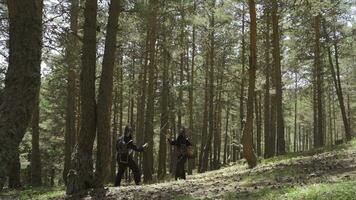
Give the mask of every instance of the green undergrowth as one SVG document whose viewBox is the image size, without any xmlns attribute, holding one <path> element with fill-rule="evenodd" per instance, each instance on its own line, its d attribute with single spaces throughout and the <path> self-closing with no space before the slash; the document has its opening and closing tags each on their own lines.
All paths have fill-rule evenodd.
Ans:
<svg viewBox="0 0 356 200">
<path fill-rule="evenodd" d="M 261 164 L 266 164 L 273 163 L 277 162 L 291 159 L 295 158 L 311 156 L 322 153 L 335 151 L 350 150 L 356 150 L 356 138 L 355 138 L 350 141 L 349 142 L 338 145 L 331 145 L 320 148 L 313 149 L 305 152 L 294 152 L 288 153 L 285 155 L 277 156 L 272 158 L 264 159 L 261 162 Z"/>
<path fill-rule="evenodd" d="M 347 181 L 345 182 L 314 184 L 302 186 L 286 187 L 282 187 L 277 189 L 265 188 L 260 190 L 253 193 L 228 193 L 222 197 L 226 200 L 233 200 L 237 199 L 246 200 L 356 200 L 356 181 Z M 194 200 L 196 199 L 189 195 L 180 195 L 176 197 L 175 196 L 174 200 Z"/>
<path fill-rule="evenodd" d="M 264 180 L 273 181 L 271 180 L 278 182 L 280 179 L 285 178 L 296 176 L 304 176 L 304 174 L 295 168 L 291 166 L 290 166 L 279 169 L 277 167 L 276 169 L 272 169 L 268 171 L 261 173 L 252 173 L 247 176 L 244 176 L 241 181 L 240 179 L 240 184 L 243 186 L 247 186 L 251 184 L 256 183 L 263 182 Z"/>
<path fill-rule="evenodd" d="M 274 189 L 268 188 L 262 189 L 254 193 L 246 194 L 234 194 L 230 193 L 225 196 L 225 199 L 229 200 L 232 199 L 260 200 L 322 200 L 356 200 L 356 180 L 351 181 L 342 181 L 335 183 L 328 183 L 314 184 L 302 186 L 287 187 L 283 187 L 278 189 Z"/>
<path fill-rule="evenodd" d="M 65 192 L 63 187 L 36 187 L 32 188 L 28 188 L 21 190 L 10 190 L 0 193 L 0 199 L 3 200 L 11 199 L 12 200 L 46 200 L 51 198 L 63 196 Z"/>
</svg>

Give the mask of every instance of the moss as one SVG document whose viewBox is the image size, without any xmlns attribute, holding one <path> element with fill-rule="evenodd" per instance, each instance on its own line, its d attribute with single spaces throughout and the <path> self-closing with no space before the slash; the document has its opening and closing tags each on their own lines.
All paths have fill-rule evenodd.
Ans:
<svg viewBox="0 0 356 200">
<path fill-rule="evenodd" d="M 174 200 L 194 200 L 196 199 L 189 195 L 179 195 L 175 197 L 174 196 Z"/>
<path fill-rule="evenodd" d="M 3 196 L 3 198 L 27 200 L 33 199 L 40 200 L 44 200 L 52 198 L 57 197 L 63 196 L 65 193 L 64 188 L 60 187 L 53 188 L 51 187 L 35 187 L 33 188 L 27 188 L 24 190 L 12 190 L 6 191 L 0 194 L 0 200 Z"/>
<path fill-rule="evenodd" d="M 288 153 L 285 155 L 278 156 L 271 158 L 265 159 L 261 161 L 261 164 L 266 164 L 273 163 L 285 160 L 289 160 L 295 158 L 302 157 L 311 156 L 322 153 L 334 151 L 351 150 L 356 150 L 356 138 L 355 138 L 350 141 L 349 142 L 338 145 L 331 145 L 320 148 L 313 149 L 305 152 L 294 152 Z"/>
<path fill-rule="evenodd" d="M 265 188 L 260 190 L 253 193 L 240 193 L 236 194 L 230 193 L 226 194 L 224 199 L 230 200 L 235 199 L 241 199 L 250 200 L 254 199 L 259 200 L 276 200 L 280 199 L 287 200 L 317 200 L 321 199 L 326 200 L 356 200 L 356 181 L 345 181 L 347 182 L 328 183 L 318 184 L 314 184 L 296 187 L 284 187 L 277 189 Z"/>
</svg>

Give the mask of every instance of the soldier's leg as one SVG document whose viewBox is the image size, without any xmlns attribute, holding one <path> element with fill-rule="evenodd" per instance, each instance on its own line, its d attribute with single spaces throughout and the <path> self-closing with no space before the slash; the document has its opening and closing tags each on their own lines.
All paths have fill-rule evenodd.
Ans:
<svg viewBox="0 0 356 200">
<path fill-rule="evenodd" d="M 131 169 L 133 173 L 134 179 L 136 185 L 139 185 L 141 181 L 141 174 L 138 166 L 132 158 L 129 158 L 128 165 L 130 169 Z"/>
<path fill-rule="evenodd" d="M 175 176 L 175 180 L 177 180 L 180 176 L 180 157 L 177 157 L 176 162 Z"/>
<path fill-rule="evenodd" d="M 184 168 L 184 158 L 182 157 L 178 157 L 177 160 L 176 174 L 175 177 L 176 181 L 179 178 L 183 178 Z"/>
<path fill-rule="evenodd" d="M 187 160 L 187 158 L 185 157 L 183 158 L 182 159 L 182 170 L 181 174 L 182 172 L 181 177 L 182 179 L 186 179 L 185 164 Z"/>
<path fill-rule="evenodd" d="M 122 163 L 118 163 L 118 170 L 115 181 L 115 186 L 120 186 L 122 177 L 127 167 L 127 164 Z"/>
</svg>

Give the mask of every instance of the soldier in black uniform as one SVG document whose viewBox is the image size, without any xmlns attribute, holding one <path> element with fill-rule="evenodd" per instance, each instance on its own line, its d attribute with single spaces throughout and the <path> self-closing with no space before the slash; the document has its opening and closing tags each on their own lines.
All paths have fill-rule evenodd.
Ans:
<svg viewBox="0 0 356 200">
<path fill-rule="evenodd" d="M 178 178 L 185 179 L 186 179 L 185 170 L 185 162 L 186 162 L 188 158 L 187 153 L 187 147 L 192 145 L 186 136 L 186 132 L 184 127 L 183 127 L 178 136 L 177 139 L 173 140 L 172 141 L 169 137 L 168 140 L 168 141 L 171 145 L 175 145 L 177 148 L 177 161 L 176 166 L 175 179 L 177 180 Z"/>
<path fill-rule="evenodd" d="M 126 126 L 124 131 L 124 135 L 117 140 L 116 147 L 118 152 L 117 154 L 118 170 L 115 182 L 115 186 L 120 186 L 121 180 L 124 173 L 127 167 L 131 169 L 133 173 L 134 179 L 136 185 L 139 185 L 141 181 L 141 174 L 138 166 L 133 159 L 131 155 L 133 151 L 139 152 L 143 152 L 146 147 L 147 147 L 147 143 L 139 147 L 134 144 L 132 138 L 132 129 L 130 126 Z"/>
</svg>

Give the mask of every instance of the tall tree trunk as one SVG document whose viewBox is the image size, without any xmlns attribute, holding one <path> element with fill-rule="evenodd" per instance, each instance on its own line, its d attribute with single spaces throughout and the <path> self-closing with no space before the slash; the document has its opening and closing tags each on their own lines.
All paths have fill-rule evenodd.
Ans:
<svg viewBox="0 0 356 200">
<path fill-rule="evenodd" d="M 317 128 L 316 132 L 314 132 L 314 147 L 320 147 L 324 145 L 323 116 L 323 106 L 322 101 L 323 103 L 323 93 L 322 89 L 323 85 L 322 80 L 322 74 L 323 72 L 320 53 L 320 26 L 321 16 L 319 13 L 318 15 L 314 17 L 314 24 L 315 40 L 314 59 L 316 83 L 316 91 L 315 89 L 316 95 L 316 110 L 317 124 L 313 124 L 318 127 Z"/>
<path fill-rule="evenodd" d="M 277 76 L 275 62 L 276 62 L 275 53 L 274 43 L 273 43 L 275 39 L 274 40 L 275 34 L 274 36 L 273 33 L 277 33 L 273 30 L 272 34 L 272 47 L 273 47 L 272 54 L 272 61 L 271 78 L 271 82 L 270 103 L 270 151 L 271 149 L 270 156 L 272 157 L 276 155 L 276 150 L 277 124 L 277 114 L 276 110 L 277 106 L 276 104 L 277 100 L 276 89 L 277 85 L 277 81 L 276 74 Z M 272 28 L 272 30 L 274 28 L 273 23 L 272 15 L 271 13 Z M 272 10 L 273 5 L 271 3 L 271 12 L 273 12 Z"/>
<path fill-rule="evenodd" d="M 5 79 L 5 87 L 3 90 L 2 102 L 0 106 L 0 167 L 0 186 L 4 185 L 6 175 L 9 166 L 16 155 L 16 151 L 24 135 L 31 118 L 39 92 L 41 75 L 40 74 L 41 53 L 42 43 L 42 16 L 43 0 L 28 0 L 26 1 L 16 0 L 7 1 L 9 17 L 9 63 Z"/>
<path fill-rule="evenodd" d="M 176 105 L 175 103 L 176 99 L 176 95 L 175 91 L 170 91 L 169 106 L 169 123 L 171 131 L 170 137 L 172 138 L 170 139 L 175 139 L 177 134 L 176 127 Z M 170 145 L 170 172 L 173 176 L 174 175 L 176 167 L 177 156 L 176 155 L 176 148 L 173 147 L 173 145 Z M 173 70 L 170 71 L 171 75 L 170 74 L 171 80 L 170 87 L 171 89 L 174 85 L 175 81 L 175 76 Z"/>
<path fill-rule="evenodd" d="M 76 180 L 73 188 L 67 186 L 67 193 L 69 194 L 93 187 L 93 146 L 96 134 L 96 102 L 95 85 L 96 63 L 96 34 L 97 26 L 96 22 L 97 16 L 97 0 L 87 0 L 85 3 L 84 16 L 85 20 L 84 24 L 83 47 L 83 51 L 81 59 L 82 61 L 81 79 L 80 83 L 81 113 L 80 130 L 78 138 L 78 150 L 75 161 L 74 166 L 76 170 L 78 180 Z"/>
<path fill-rule="evenodd" d="M 181 131 L 182 127 L 182 120 L 183 100 L 183 90 L 184 72 L 184 36 L 185 38 L 184 27 L 185 29 L 184 20 L 185 20 L 184 11 L 181 11 L 181 18 L 180 37 L 179 35 L 180 39 L 179 44 L 181 53 L 180 54 L 179 73 L 179 83 L 180 87 L 178 89 L 178 93 L 177 108 L 178 106 L 177 114 L 178 120 L 177 118 L 178 127 L 178 131 Z"/>
<path fill-rule="evenodd" d="M 208 63 L 210 62 L 208 62 L 204 65 L 206 65 L 205 80 L 204 102 L 204 104 L 203 109 L 204 107 L 203 116 L 202 130 L 201 141 L 201 146 L 199 157 L 199 172 L 204 172 L 202 171 L 203 167 L 203 155 L 205 150 L 206 144 L 207 133 L 208 121 L 208 113 L 209 95 L 208 85 L 209 77 L 209 72 L 208 67 L 209 67 Z"/>
<path fill-rule="evenodd" d="M 240 130 L 242 134 L 245 119 L 244 110 L 244 106 L 245 106 L 244 102 L 245 94 L 244 95 L 245 87 L 245 44 L 246 46 L 245 39 L 245 4 L 243 1 L 242 26 L 242 50 L 241 54 L 242 64 L 241 78 L 240 95 L 239 110 L 240 108 Z"/>
<path fill-rule="evenodd" d="M 158 159 L 159 161 L 158 166 L 158 170 L 157 174 L 159 179 L 162 180 L 165 178 L 166 172 L 166 164 L 167 146 L 166 135 L 168 134 L 169 124 L 169 113 L 168 109 L 169 99 L 169 67 L 170 61 L 169 54 L 165 48 L 164 46 L 163 53 L 163 65 L 162 84 L 161 97 L 161 113 L 160 122 L 161 120 L 160 131 L 159 152 Z M 164 40 L 166 40 L 166 36 L 164 36 Z M 166 43 L 166 41 L 163 42 Z"/>
<path fill-rule="evenodd" d="M 106 36 L 104 55 L 103 59 L 102 68 L 102 72 L 100 81 L 99 90 L 97 110 L 97 149 L 96 172 L 96 178 L 95 182 L 97 187 L 102 187 L 109 176 L 110 172 L 111 154 L 111 139 L 110 135 L 111 125 L 111 111 L 112 103 L 113 81 L 113 71 L 115 63 L 116 48 L 118 28 L 118 21 L 120 9 L 120 0 L 111 0 L 110 2 L 108 22 Z"/>
<path fill-rule="evenodd" d="M 189 113 L 189 130 L 193 145 L 194 145 L 194 152 L 197 152 L 197 136 L 196 131 L 194 125 L 194 97 L 194 88 L 195 62 L 196 46 L 195 42 L 196 38 L 196 28 L 194 24 L 192 27 L 192 44 L 191 63 L 191 67 L 189 75 L 189 84 L 190 82 L 189 91 L 189 101 L 188 105 Z M 194 158 L 188 161 L 188 173 L 192 175 L 192 169 L 194 169 L 196 164 L 196 161 L 195 156 Z M 195 15 L 196 11 L 196 1 L 194 0 L 193 7 L 194 11 L 193 12 Z"/>
<path fill-rule="evenodd" d="M 296 69 L 295 72 L 295 81 L 294 98 L 294 152 L 296 152 L 296 145 L 297 129 L 297 125 L 298 121 L 297 123 L 298 109 L 298 74 Z"/>
<path fill-rule="evenodd" d="M 262 134 L 261 136 L 262 131 L 262 127 L 261 108 L 262 107 L 261 102 L 261 94 L 258 90 L 258 92 L 256 92 L 255 106 L 256 118 L 256 133 L 257 133 L 256 137 L 257 155 L 260 156 L 262 155 L 261 144 Z"/>
<path fill-rule="evenodd" d="M 334 41 L 333 44 L 335 56 L 335 61 L 336 71 L 332 60 L 332 54 L 331 47 L 327 47 L 329 64 L 333 82 L 338 99 L 339 104 L 342 118 L 346 136 L 346 139 L 350 141 L 351 137 L 350 125 L 347 118 L 347 115 L 345 106 L 343 93 L 340 78 L 340 73 L 338 57 L 338 52 L 337 41 Z M 324 34 L 326 38 L 326 42 L 329 43 L 331 42 L 328 34 L 326 29 L 325 20 L 323 22 L 323 26 Z M 336 34 L 334 30 L 334 37 L 336 37 Z"/>
<path fill-rule="evenodd" d="M 148 30 L 146 34 L 146 38 L 145 51 L 143 52 L 144 58 L 144 64 L 141 70 L 139 77 L 139 93 L 137 101 L 137 118 L 136 125 L 137 123 L 136 136 L 137 141 L 138 145 L 143 143 L 144 134 L 145 108 L 147 88 L 147 75 L 148 55 Z M 142 155 L 140 154 L 136 154 L 138 158 L 138 164 L 140 169 L 142 169 Z"/>
<path fill-rule="evenodd" d="M 228 146 L 229 140 L 228 136 L 229 124 L 230 110 L 230 106 L 228 105 L 226 112 L 226 116 L 225 129 L 224 146 L 224 152 L 223 159 L 223 163 L 226 164 L 228 160 L 227 160 L 229 156 L 228 155 Z"/>
<path fill-rule="evenodd" d="M 153 167 L 153 160 L 154 162 L 153 153 L 153 149 L 154 143 L 153 144 L 154 127 L 154 102 L 155 70 L 156 65 L 155 60 L 155 54 L 156 50 L 155 48 L 156 38 L 157 16 L 157 12 L 159 3 L 158 0 L 150 0 L 149 3 L 150 10 L 150 14 L 148 20 L 149 33 L 148 40 L 149 40 L 148 47 L 148 61 L 149 59 L 148 68 L 148 75 L 147 98 L 147 107 L 145 117 L 145 130 L 144 141 L 148 143 L 148 147 L 144 153 L 143 158 L 143 165 L 145 166 L 143 170 L 144 178 L 145 183 L 152 181 Z"/>
<path fill-rule="evenodd" d="M 274 71 L 275 75 L 276 91 L 276 110 L 277 132 L 277 155 L 281 155 L 285 154 L 285 140 L 284 125 L 283 108 L 283 104 L 282 83 L 281 65 L 280 48 L 279 38 L 280 39 L 278 20 L 279 22 L 278 15 L 278 0 L 273 0 L 272 3 L 272 27 L 273 31 L 272 35 L 273 55 L 273 65 L 275 69 Z"/>
<path fill-rule="evenodd" d="M 209 90 L 208 101 L 208 133 L 206 142 L 202 158 L 202 165 L 201 172 L 204 172 L 208 170 L 208 167 L 209 155 L 211 152 L 211 146 L 213 137 L 214 129 L 214 60 L 215 52 L 214 48 L 215 40 L 214 32 L 212 29 L 209 34 L 209 66 L 209 82 L 208 87 L 209 85 L 208 92 Z M 214 10 L 212 14 L 211 12 L 210 26 L 213 30 L 215 22 L 214 12 Z M 215 0 L 213 0 L 211 6 L 213 10 L 215 7 Z"/>
<path fill-rule="evenodd" d="M 272 141 L 272 135 L 270 126 L 271 122 L 271 111 L 270 104 L 271 106 L 270 97 L 270 17 L 269 12 L 270 14 L 270 8 L 269 1 L 266 1 L 264 11 L 266 20 L 265 41 L 265 78 L 266 80 L 264 96 L 264 144 L 265 142 L 264 151 L 264 158 L 269 158 L 273 156 L 273 152 L 272 148 L 276 145 L 274 145 L 274 141 Z"/>
<path fill-rule="evenodd" d="M 68 38 L 66 50 L 66 63 L 68 72 L 67 77 L 67 91 L 66 114 L 65 141 L 64 160 L 63 179 L 66 185 L 68 172 L 71 168 L 71 157 L 74 147 L 76 143 L 76 112 L 77 108 L 76 101 L 77 97 L 76 84 L 76 71 L 78 63 L 78 59 L 77 58 L 79 54 L 78 50 L 78 40 L 76 36 L 78 31 L 79 2 L 79 0 L 71 0 L 70 17 L 70 34 L 66 37 Z"/>
<path fill-rule="evenodd" d="M 119 113 L 118 98 L 119 94 L 118 93 L 118 86 L 114 86 L 114 92 L 113 111 L 113 118 L 112 122 L 113 126 L 112 130 L 111 149 L 111 168 L 110 173 L 111 173 L 110 177 L 111 182 L 115 183 L 116 171 L 116 161 L 117 163 L 116 154 L 116 145 L 118 129 L 118 117 Z"/>
<path fill-rule="evenodd" d="M 31 162 L 31 186 L 39 186 L 42 184 L 41 175 L 41 157 L 39 145 L 39 118 L 40 114 L 39 107 L 39 97 L 37 97 L 37 103 L 35 104 L 34 111 L 32 117 L 32 141 Z"/>
<path fill-rule="evenodd" d="M 243 136 L 242 140 L 244 157 L 245 157 L 250 168 L 254 168 L 257 164 L 257 159 L 253 147 L 253 127 L 254 109 L 255 85 L 256 76 L 257 54 L 257 47 L 256 42 L 257 32 L 256 15 L 255 0 L 249 0 L 250 26 L 250 56 L 249 77 L 248 97 L 247 104 L 247 115 L 246 124 L 243 132 Z"/>
</svg>

